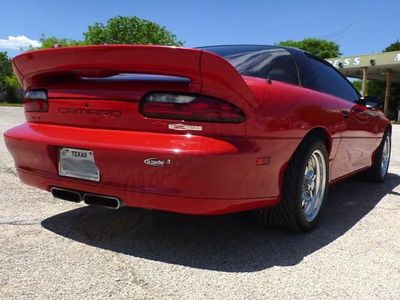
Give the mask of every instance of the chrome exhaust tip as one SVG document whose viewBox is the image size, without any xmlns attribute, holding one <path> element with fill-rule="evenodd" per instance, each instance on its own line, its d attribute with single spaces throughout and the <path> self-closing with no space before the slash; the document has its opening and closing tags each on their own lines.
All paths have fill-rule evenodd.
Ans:
<svg viewBox="0 0 400 300">
<path fill-rule="evenodd" d="M 85 193 L 83 196 L 83 201 L 88 205 L 94 206 L 103 207 L 111 209 L 118 209 L 120 208 L 122 204 L 120 200 L 119 199 L 115 197 L 99 195 L 95 194 Z"/>
<path fill-rule="evenodd" d="M 60 199 L 72 202 L 78 203 L 82 201 L 82 196 L 80 192 L 66 189 L 56 187 L 52 187 L 51 190 L 51 192 L 54 198 Z"/>
</svg>

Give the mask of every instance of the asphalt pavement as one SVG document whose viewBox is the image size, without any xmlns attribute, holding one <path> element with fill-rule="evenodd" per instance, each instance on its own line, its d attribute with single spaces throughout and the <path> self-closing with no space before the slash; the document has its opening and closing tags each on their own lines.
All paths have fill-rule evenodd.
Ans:
<svg viewBox="0 0 400 300">
<path fill-rule="evenodd" d="M 209 217 L 191 216 L 139 209 L 106 210 L 54 199 L 46 192 L 23 185 L 17 178 L 12 159 L 6 150 L 3 139 L 0 137 L 0 299 L 75 299 L 79 298 L 148 299 L 331 299 L 400 299 L 400 126 L 393 126 L 392 160 L 387 181 L 381 184 L 365 182 L 357 178 L 347 180 L 332 187 L 321 225 L 309 234 L 296 234 L 278 230 L 268 230 L 256 224 L 248 213 Z M 0 107 L 0 133 L 24 121 L 22 108 Z"/>
</svg>

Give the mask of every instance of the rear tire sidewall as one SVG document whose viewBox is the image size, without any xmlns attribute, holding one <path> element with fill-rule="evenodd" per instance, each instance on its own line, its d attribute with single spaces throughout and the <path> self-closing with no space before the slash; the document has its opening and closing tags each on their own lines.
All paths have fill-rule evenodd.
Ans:
<svg viewBox="0 0 400 300">
<path fill-rule="evenodd" d="M 375 155 L 372 166 L 367 170 L 365 178 L 370 181 L 377 182 L 383 182 L 385 179 L 388 172 L 391 156 L 391 144 L 392 140 L 391 137 L 391 133 L 388 129 L 388 131 L 386 131 L 380 144 L 375 154 Z M 385 141 L 388 136 L 389 138 L 389 160 L 387 166 L 387 167 L 384 173 L 382 171 L 382 164 L 384 145 Z"/>
<path fill-rule="evenodd" d="M 379 171 L 380 178 L 379 179 L 383 182 L 388 172 L 390 162 L 391 154 L 391 137 L 390 132 L 386 132 L 384 136 L 381 144 L 379 148 L 379 154 L 378 158 L 376 162 L 377 166 L 377 168 Z M 384 174 L 382 171 L 382 165 L 384 145 L 386 141 L 387 138 L 389 138 L 389 154 L 388 163 L 387 165 Z"/>
<path fill-rule="evenodd" d="M 297 232 L 306 232 L 312 230 L 319 221 L 321 213 L 324 207 L 327 198 L 329 178 L 329 162 L 327 148 L 325 144 L 319 136 L 313 135 L 309 135 L 302 141 L 287 164 L 282 181 L 282 190 L 280 202 L 277 206 L 261 209 L 257 211 L 257 218 L 259 222 L 268 227 L 278 227 Z M 316 215 L 312 221 L 308 221 L 302 207 L 305 173 L 306 167 L 311 156 L 315 150 L 320 150 L 319 156 L 325 161 L 325 188 L 322 194 L 320 207 Z"/>
</svg>

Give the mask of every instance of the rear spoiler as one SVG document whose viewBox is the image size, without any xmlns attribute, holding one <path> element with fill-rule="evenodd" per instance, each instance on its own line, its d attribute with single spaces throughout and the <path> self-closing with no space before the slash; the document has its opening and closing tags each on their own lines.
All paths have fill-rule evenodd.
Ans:
<svg viewBox="0 0 400 300">
<path fill-rule="evenodd" d="M 100 46 L 85 46 L 58 48 L 30 51 L 15 57 L 12 62 L 14 71 L 19 81 L 26 90 L 34 88 L 45 88 L 46 79 L 50 80 L 56 76 L 65 75 L 74 75 L 87 80 L 91 78 L 101 79 L 130 74 L 144 74 L 166 76 L 173 76 L 177 78 L 186 78 L 186 84 L 190 84 L 190 90 L 194 93 L 200 93 L 237 103 L 244 101 L 254 108 L 257 104 L 252 93 L 242 77 L 232 65 L 223 58 L 205 50 L 159 46 L 137 45 L 102 45 Z"/>
</svg>

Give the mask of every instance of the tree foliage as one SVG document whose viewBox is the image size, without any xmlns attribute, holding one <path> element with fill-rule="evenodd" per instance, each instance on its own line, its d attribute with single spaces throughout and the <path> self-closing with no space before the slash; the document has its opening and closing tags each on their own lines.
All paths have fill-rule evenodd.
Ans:
<svg viewBox="0 0 400 300">
<path fill-rule="evenodd" d="M 166 45 L 181 46 L 182 42 L 177 39 L 176 35 L 167 30 L 164 26 L 161 26 L 156 23 L 136 17 L 125 17 L 120 16 L 109 19 L 105 25 L 102 23 L 96 23 L 88 28 L 88 31 L 84 33 L 85 43 L 90 44 L 145 44 Z"/>
<path fill-rule="evenodd" d="M 400 50 L 400 42 L 398 39 L 397 41 L 391 44 L 383 50 L 383 52 L 396 51 Z"/>
<path fill-rule="evenodd" d="M 10 59 L 8 57 L 6 52 L 0 52 L 0 89 L 4 89 L 4 78 L 7 76 L 12 74 L 12 70 L 11 63 Z"/>
<path fill-rule="evenodd" d="M 6 96 L 5 99 L 10 103 L 21 103 L 22 101 L 22 96 L 23 92 L 19 83 L 15 75 L 13 74 L 12 74 L 5 77 L 5 84 L 4 91 Z"/>
<path fill-rule="evenodd" d="M 47 37 L 44 35 L 42 35 L 40 39 L 41 44 L 42 43 L 41 47 L 35 49 L 52 48 L 56 45 L 59 45 L 64 47 L 71 46 L 76 46 L 85 44 L 84 41 L 81 41 L 63 38 L 58 38 L 54 36 Z"/>
<path fill-rule="evenodd" d="M 352 83 L 353 87 L 358 91 L 361 92 L 362 88 L 362 81 L 360 80 L 354 80 Z"/>
<path fill-rule="evenodd" d="M 278 45 L 285 46 L 293 47 L 301 49 L 317 56 L 323 59 L 336 57 L 341 55 L 339 49 L 339 45 L 334 42 L 322 39 L 314 38 L 305 38 L 305 39 L 297 41 L 292 40 L 282 41 L 278 43 Z"/>
<path fill-rule="evenodd" d="M 71 46 L 98 44 L 146 44 L 163 45 L 182 46 L 182 42 L 177 39 L 176 35 L 167 30 L 165 27 L 153 22 L 135 17 L 124 17 L 120 16 L 109 19 L 106 24 L 99 23 L 89 26 L 87 31 L 83 33 L 85 39 L 81 40 L 76 40 L 63 38 L 59 38 L 54 36 L 46 37 L 44 34 L 40 39 L 42 46 L 34 49 L 53 48 L 56 44 L 64 47 Z"/>
<path fill-rule="evenodd" d="M 0 91 L 3 95 L 4 100 L 11 102 L 20 102 L 21 100 L 20 90 L 20 86 L 18 81 L 12 71 L 11 61 L 8 57 L 6 52 L 0 52 Z"/>
</svg>

